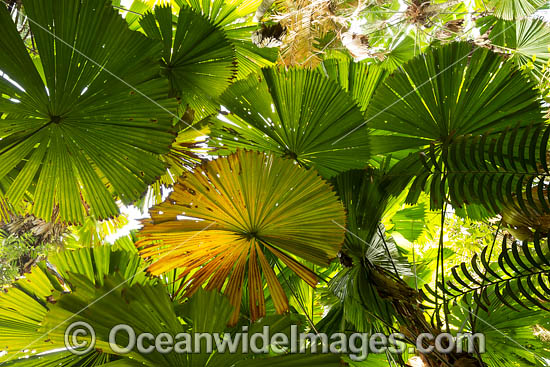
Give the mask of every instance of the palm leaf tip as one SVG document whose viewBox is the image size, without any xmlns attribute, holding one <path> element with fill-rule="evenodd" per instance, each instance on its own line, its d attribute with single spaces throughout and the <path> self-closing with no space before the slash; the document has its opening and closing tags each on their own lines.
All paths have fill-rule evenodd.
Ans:
<svg viewBox="0 0 550 367">
<path fill-rule="evenodd" d="M 317 284 L 317 277 L 310 269 L 297 260 L 295 256 L 320 265 L 326 265 L 335 257 L 344 239 L 344 231 L 333 222 L 345 224 L 345 211 L 329 185 L 313 171 L 301 168 L 291 160 L 280 158 L 270 154 L 238 150 L 235 154 L 206 163 L 180 179 L 169 198 L 151 210 L 151 219 L 144 222 L 137 246 L 141 248 L 141 255 L 155 260 L 148 270 L 155 275 L 176 268 L 182 268 L 181 278 L 185 277 L 185 294 L 190 295 L 206 283 L 206 290 L 219 289 L 228 295 L 235 309 L 231 322 L 236 322 L 239 312 L 243 286 L 246 277 L 250 290 L 250 307 L 252 318 L 257 319 L 265 315 L 263 276 L 278 313 L 288 310 L 288 302 L 277 277 L 277 258 L 313 287 Z"/>
</svg>

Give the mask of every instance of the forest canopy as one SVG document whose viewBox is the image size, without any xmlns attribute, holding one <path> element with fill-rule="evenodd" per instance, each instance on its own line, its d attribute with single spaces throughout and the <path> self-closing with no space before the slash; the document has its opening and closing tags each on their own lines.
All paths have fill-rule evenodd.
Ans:
<svg viewBox="0 0 550 367">
<path fill-rule="evenodd" d="M 550 367 L 550 263 L 550 2 L 543 0 L 123 0 L 1 0 L 0 9 L 0 366 L 211 367 L 311 366 Z M 248 336 L 266 329 L 290 339 L 296 330 L 313 337 L 296 347 L 267 342 L 266 351 L 226 353 L 204 349 L 177 353 L 151 338 L 148 352 L 119 348 L 131 344 L 130 334 L 113 344 L 112 331 L 118 324 L 141 335 L 215 335 L 230 339 L 247 329 Z M 364 349 L 326 349 L 321 336 L 390 336 L 393 347 L 356 358 Z M 74 325 L 87 325 L 92 333 L 68 335 Z M 470 340 L 456 337 L 462 334 L 484 337 L 463 348 Z"/>
</svg>

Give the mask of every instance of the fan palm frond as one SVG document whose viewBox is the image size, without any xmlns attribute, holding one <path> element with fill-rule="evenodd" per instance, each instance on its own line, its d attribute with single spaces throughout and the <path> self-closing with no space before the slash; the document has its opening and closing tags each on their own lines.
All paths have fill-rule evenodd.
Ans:
<svg viewBox="0 0 550 367">
<path fill-rule="evenodd" d="M 182 177 L 167 200 L 151 210 L 151 220 L 145 220 L 138 244 L 142 257 L 151 257 L 157 260 L 148 268 L 151 273 L 160 274 L 175 268 L 183 268 L 179 277 L 189 276 L 184 293 L 189 296 L 207 282 L 206 289 L 224 289 L 235 309 L 231 322 L 237 322 L 245 273 L 249 273 L 248 278 L 251 318 L 255 320 L 265 315 L 264 291 L 261 276 L 266 280 L 278 314 L 288 310 L 288 301 L 265 254 L 273 255 L 294 271 L 310 285 L 315 286 L 318 280 L 313 272 L 292 257 L 296 255 L 317 264 L 326 266 L 334 258 L 343 240 L 343 230 L 332 222 L 344 223 L 344 211 L 331 189 L 315 172 L 302 169 L 290 160 L 260 153 L 239 151 L 236 154 L 207 163 Z"/>
<path fill-rule="evenodd" d="M 277 68 L 262 69 L 262 73 L 234 83 L 220 98 L 222 105 L 228 109 L 229 113 L 219 118 L 212 130 L 212 145 L 224 150 L 234 151 L 238 147 L 272 152 L 278 155 L 293 158 L 302 166 L 315 168 L 326 178 L 352 168 L 364 168 L 370 156 L 368 132 L 365 126 L 360 126 L 365 118 L 351 96 L 334 81 L 313 70 L 293 69 L 287 71 Z M 359 126 L 361 127 L 351 135 L 347 133 Z"/>
<path fill-rule="evenodd" d="M 4 50 L 0 56 L 0 68 L 9 78 L 0 78 L 0 91 L 5 98 L 0 98 L 0 108 L 7 116 L 0 120 L 0 178 L 9 181 L 5 196 L 14 206 L 21 202 L 27 192 L 33 195 L 32 214 L 50 221 L 55 206 L 59 206 L 59 220 L 73 223 L 82 222 L 88 205 L 98 218 L 108 218 L 118 214 L 117 198 L 128 204 L 138 198 L 152 181 L 164 171 L 164 165 L 160 158 L 168 149 L 174 137 L 172 130 L 172 109 L 176 106 L 166 96 L 167 84 L 159 76 L 159 68 L 156 59 L 161 46 L 138 33 L 129 30 L 127 24 L 105 0 L 92 0 L 84 3 L 73 0 L 64 3 L 27 0 L 25 6 L 40 58 L 35 61 L 31 58 L 6 8 L 0 6 L 0 47 Z"/>
</svg>

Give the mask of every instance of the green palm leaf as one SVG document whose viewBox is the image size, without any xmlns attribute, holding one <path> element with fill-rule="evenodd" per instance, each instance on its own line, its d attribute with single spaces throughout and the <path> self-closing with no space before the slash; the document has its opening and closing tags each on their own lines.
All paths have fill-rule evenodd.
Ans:
<svg viewBox="0 0 550 367">
<path fill-rule="evenodd" d="M 351 96 L 335 82 L 314 71 L 299 69 L 284 70 L 276 68 L 262 69 L 262 73 L 237 82 L 230 87 L 220 98 L 221 103 L 230 111 L 228 115 L 217 121 L 211 135 L 214 143 L 232 150 L 238 147 L 252 148 L 271 152 L 294 159 L 302 166 L 313 167 L 325 177 L 334 175 L 348 169 L 365 167 L 369 157 L 369 141 L 367 131 L 364 127 L 349 136 L 344 136 L 351 130 L 362 124 L 363 115 Z"/>
<path fill-rule="evenodd" d="M 512 52 L 512 59 L 522 68 L 532 71 L 537 78 L 542 82 L 548 78 L 547 71 L 550 60 L 550 28 L 544 20 L 540 19 L 527 19 L 516 22 L 496 21 L 490 35 L 492 43 Z"/>
<path fill-rule="evenodd" d="M 111 362 L 104 365 L 102 366 L 105 367 L 142 367 L 145 365 L 137 361 L 129 359 L 123 359 L 117 361 Z"/>
<path fill-rule="evenodd" d="M 342 365 L 341 358 L 340 356 L 331 354 L 320 355 L 310 354 L 300 354 L 294 355 L 284 356 L 266 359 L 262 359 L 246 360 L 236 365 L 240 367 L 304 367 L 313 365 L 320 367 L 336 367 Z"/>
<path fill-rule="evenodd" d="M 451 269 L 452 276 L 445 286 L 438 281 L 438 288 L 446 293 L 446 302 L 460 302 L 467 307 L 473 304 L 488 312 L 495 302 L 506 306 L 512 310 L 529 309 L 539 308 L 546 311 L 550 310 L 550 291 L 548 277 L 550 259 L 548 253 L 548 243 L 537 233 L 533 243 L 509 241 L 508 236 L 503 237 L 500 251 L 492 251 L 489 246 L 485 247 L 479 256 L 475 254 L 470 262 L 464 262 Z M 429 293 L 434 293 L 428 288 Z"/>
<path fill-rule="evenodd" d="M 406 176 L 405 171 L 416 176 L 409 194 L 409 198 L 418 196 L 421 190 L 430 190 L 432 207 L 441 208 L 443 199 L 447 196 L 454 207 L 459 209 L 464 204 L 479 204 L 490 213 L 496 214 L 504 212 L 508 215 L 531 217 L 535 223 L 545 213 L 550 212 L 550 203 L 547 197 L 547 179 L 550 174 L 549 169 L 550 162 L 547 151 L 550 129 L 545 123 L 523 128 L 510 129 L 497 135 L 489 133 L 478 135 L 456 136 L 452 143 L 446 144 L 440 152 L 433 149 L 422 155 L 411 155 L 406 162 L 408 167 L 395 169 Z M 546 231 L 543 220 L 541 230 Z"/>
<path fill-rule="evenodd" d="M 366 110 L 375 91 L 379 85 L 385 78 L 387 74 L 382 68 L 375 65 L 364 63 L 359 63 L 353 62 L 351 56 L 341 53 L 332 53 L 324 59 L 318 67 L 320 72 L 340 84 L 342 88 L 351 94 L 363 112 Z"/>
<path fill-rule="evenodd" d="M 398 232 L 406 239 L 410 242 L 413 243 L 417 241 L 425 231 L 426 227 L 426 213 L 424 203 L 414 206 L 405 208 L 398 211 L 392 216 L 391 221 L 394 225 L 392 231 Z"/>
<path fill-rule="evenodd" d="M 390 199 L 390 193 L 386 192 L 382 184 L 383 180 L 383 175 L 381 171 L 373 169 L 355 170 L 344 172 L 335 178 L 335 184 L 338 194 L 345 206 L 347 213 L 347 228 L 349 231 L 346 235 L 345 248 L 358 257 L 364 256 L 368 244 L 372 238 L 379 235 L 378 227 L 387 204 Z"/>
<path fill-rule="evenodd" d="M 480 308 L 475 317 L 470 314 L 472 310 L 462 305 L 454 305 L 451 309 L 452 320 L 455 325 L 464 325 L 464 332 L 480 333 L 485 336 L 486 350 L 482 355 L 483 361 L 490 366 L 499 367 L 507 367 L 511 365 L 522 367 L 547 367 L 550 354 L 548 350 L 548 342 L 534 335 L 534 325 L 548 325 L 548 319 L 545 313 L 533 310 L 521 310 L 521 312 L 510 312 L 506 305 L 499 301 L 495 295 L 488 295 L 492 305 L 486 310 Z"/>
<path fill-rule="evenodd" d="M 153 39 L 160 40 L 164 46 L 162 61 L 163 69 L 171 84 L 171 95 L 181 97 L 183 104 L 189 104 L 199 115 L 204 116 L 217 111 L 217 105 L 211 101 L 223 92 L 229 85 L 236 72 L 236 68 L 234 64 L 235 52 L 225 33 L 200 14 L 185 5 L 180 9 L 174 29 L 172 10 L 171 6 L 156 6 L 153 13 L 149 12 L 140 20 L 140 24 L 147 35 Z"/>
<path fill-rule="evenodd" d="M 407 34 L 406 30 L 400 37 L 394 37 L 393 42 L 389 45 L 387 50 L 383 54 L 383 60 L 378 63 L 383 68 L 391 72 L 394 71 L 414 57 L 418 52 L 419 47 L 416 43 L 415 39 Z"/>
<path fill-rule="evenodd" d="M 188 6 L 207 17 L 212 23 L 224 30 L 228 38 L 235 48 L 238 67 L 237 78 L 242 79 L 254 72 L 258 72 L 260 68 L 274 65 L 278 55 L 278 48 L 260 48 L 251 42 L 251 34 L 258 28 L 258 24 L 252 20 L 252 16 L 261 2 L 261 0 L 215 0 L 211 1 L 191 0 L 175 0 L 176 4 L 181 7 Z"/>
<path fill-rule="evenodd" d="M 126 204 L 138 198 L 153 180 L 165 170 L 159 155 L 167 152 L 172 140 L 171 125 L 173 103 L 166 99 L 167 83 L 158 77 L 157 55 L 160 51 L 159 46 L 138 33 L 129 30 L 125 22 L 105 0 L 94 0 L 83 3 L 73 0 L 63 3 L 26 0 L 25 7 L 40 56 L 34 64 L 5 7 L 0 7 L 0 47 L 4 50 L 0 56 L 0 69 L 18 84 L 11 83 L 5 78 L 0 78 L 0 93 L 8 98 L 0 98 L 0 108 L 6 116 L 0 120 L 0 178 L 10 182 L 5 197 L 16 206 L 29 191 L 34 197 L 32 212 L 40 217 L 50 220 L 54 207 L 58 206 L 61 220 L 69 222 L 82 222 L 88 206 L 92 207 L 97 218 L 109 218 L 119 213 L 114 199 L 120 198 Z"/>
<path fill-rule="evenodd" d="M 109 341 L 109 334 L 116 325 L 122 324 L 129 325 L 135 330 L 137 335 L 147 332 L 157 335 L 164 332 L 174 335 L 184 331 L 183 327 L 174 311 L 171 301 L 162 285 L 152 286 L 145 286 L 137 284 L 130 286 L 125 283 L 125 278 L 113 274 L 105 278 L 102 285 L 92 283 L 87 279 L 77 276 L 71 276 L 70 280 L 75 288 L 74 292 L 60 296 L 44 318 L 40 332 L 46 334 L 52 349 L 64 345 L 65 328 L 71 323 L 81 321 L 93 326 L 97 339 L 96 348 L 104 351 L 113 353 Z M 161 353 L 157 351 L 150 353 L 141 353 L 136 349 L 123 356 L 139 361 L 148 366 L 185 366 L 186 355 L 181 353 Z M 116 342 L 121 347 L 127 346 L 129 341 L 127 333 L 121 332 L 117 337 Z"/>
<path fill-rule="evenodd" d="M 204 15 L 217 25 L 223 27 L 230 25 L 239 20 L 255 12 L 257 8 L 260 4 L 262 0 L 246 0 L 242 1 L 232 0 L 215 0 L 211 1 L 193 0 L 174 0 L 179 7 L 188 6 L 203 14 Z"/>
<path fill-rule="evenodd" d="M 110 356 L 106 354 L 102 354 L 95 351 L 81 356 L 77 356 L 68 351 L 61 351 L 63 352 L 47 353 L 49 354 L 31 356 L 23 359 L 18 359 L 2 363 L 3 366 L 9 367 L 13 366 L 18 367 L 80 367 L 84 366 L 88 367 L 105 366 L 112 366 L 114 362 L 109 364 Z"/>
<path fill-rule="evenodd" d="M 538 9 L 548 2 L 545 0 L 486 0 L 486 6 L 494 8 L 494 13 L 497 17 L 508 20 L 512 20 L 524 18 L 534 13 Z"/>
<path fill-rule="evenodd" d="M 151 210 L 151 220 L 146 220 L 140 234 L 141 256 L 158 259 L 148 270 L 154 274 L 161 274 L 177 267 L 183 269 L 180 278 L 188 276 L 186 294 L 191 295 L 205 283 L 208 289 L 224 289 L 235 309 L 232 319 L 233 324 L 238 319 L 245 273 L 248 273 L 248 280 L 251 318 L 255 320 L 265 315 L 265 306 L 262 276 L 266 280 L 278 314 L 288 309 L 288 301 L 266 256 L 275 256 L 313 287 L 317 284 L 317 277 L 306 267 L 291 256 L 296 255 L 319 265 L 327 265 L 335 256 L 343 240 L 343 230 L 334 224 L 345 222 L 343 209 L 328 185 L 315 172 L 302 169 L 291 161 L 262 153 L 238 151 L 236 154 L 207 163 L 182 177 L 167 200 Z"/>
<path fill-rule="evenodd" d="M 430 51 L 413 59 L 392 75 L 378 88 L 367 110 L 369 127 L 388 132 L 400 142 L 410 141 L 408 148 L 420 148 L 432 142 L 439 144 L 450 141 L 455 135 L 480 134 L 489 131 L 496 133 L 504 130 L 510 126 L 522 126 L 544 121 L 538 96 L 534 84 L 526 79 L 508 63 L 503 63 L 503 58 L 485 49 L 476 49 L 473 45 L 466 43 L 454 43 Z M 396 148 L 401 149 L 406 146 L 400 144 Z M 386 141 L 391 145 L 391 137 Z"/>
<path fill-rule="evenodd" d="M 127 285 L 145 285 L 154 284 L 156 280 L 148 278 L 143 271 L 144 266 L 137 254 L 120 251 L 112 252 L 110 246 L 101 246 L 93 249 L 88 248 L 71 251 L 64 251 L 49 258 L 51 268 L 43 263 L 33 268 L 32 272 L 9 288 L 0 297 L 0 346 L 8 353 L 0 357 L 0 363 L 5 361 L 32 355 L 31 351 L 38 353 L 64 347 L 63 340 L 56 347 L 44 337 L 44 330 L 40 330 L 44 318 L 56 300 L 63 292 L 74 291 L 76 285 L 72 279 L 77 277 L 82 282 L 86 281 L 92 284 L 92 288 L 104 286 L 106 277 L 116 274 L 123 279 Z M 62 326 L 57 329 L 65 329 L 69 324 Z M 60 333 L 63 331 L 55 329 Z"/>
<path fill-rule="evenodd" d="M 501 57 L 485 49 L 477 49 L 466 43 L 455 43 L 434 50 L 409 62 L 387 80 L 374 96 L 367 112 L 371 117 L 370 126 L 389 133 L 385 136 L 375 136 L 378 144 L 387 143 L 382 152 L 414 148 L 419 153 L 412 153 L 394 165 L 389 175 L 395 178 L 388 186 L 389 192 L 401 193 L 414 178 L 409 188 L 408 203 L 414 204 L 423 190 L 430 191 L 432 209 L 440 209 L 449 189 L 453 205 L 459 207 L 465 203 L 480 203 L 470 198 L 482 196 L 489 187 L 479 186 L 483 191 L 476 193 L 468 189 L 468 196 L 454 194 L 461 188 L 455 183 L 466 184 L 474 180 L 451 180 L 456 172 L 458 178 L 480 178 L 479 165 L 488 166 L 479 160 L 495 154 L 495 147 L 505 155 L 513 155 L 519 158 L 514 142 L 504 145 L 504 132 L 513 127 L 517 134 L 522 134 L 534 123 L 541 123 L 544 119 L 539 98 L 535 89 L 535 85 L 524 78 L 511 63 L 505 63 Z M 465 153 L 461 136 L 469 134 L 477 137 L 484 135 L 483 139 L 476 138 L 471 140 L 484 143 L 480 151 Z M 450 154 L 456 148 L 462 150 L 457 150 L 455 168 L 449 164 Z M 496 187 L 497 191 L 507 190 L 509 196 L 514 192 L 505 187 Z M 501 198 L 491 194 L 492 203 Z M 508 177 L 519 178 L 519 170 L 517 175 L 513 173 Z M 470 169 L 462 169 L 465 163 Z M 496 210 L 495 206 L 489 206 L 490 210 Z M 477 163 L 470 166 L 472 160 Z M 524 150 L 522 157 L 527 157 Z"/>
</svg>

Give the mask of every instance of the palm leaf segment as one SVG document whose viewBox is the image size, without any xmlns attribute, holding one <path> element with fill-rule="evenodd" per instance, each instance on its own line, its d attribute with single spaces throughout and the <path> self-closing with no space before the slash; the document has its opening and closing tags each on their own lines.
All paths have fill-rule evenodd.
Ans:
<svg viewBox="0 0 550 367">
<path fill-rule="evenodd" d="M 498 20 L 493 23 L 490 18 L 487 25 L 493 26 L 489 37 L 494 45 L 501 47 L 506 51 L 511 51 L 513 55 L 512 59 L 521 67 L 530 71 L 542 82 L 548 79 L 548 69 L 550 61 L 550 51 L 548 47 L 550 43 L 550 28 L 544 20 L 536 18 L 534 19 L 526 19 L 514 22 Z"/>
<path fill-rule="evenodd" d="M 454 206 L 458 207 L 465 202 L 471 202 L 464 194 L 455 195 L 461 188 L 453 185 L 458 182 L 468 185 L 474 177 L 476 167 L 470 166 L 470 170 L 456 169 L 468 165 L 471 155 L 467 156 L 459 151 L 455 165 L 450 160 L 455 147 L 465 147 L 458 144 L 464 136 L 474 136 L 476 142 L 500 142 L 498 146 L 503 147 L 503 134 L 511 128 L 522 133 L 535 123 L 542 123 L 544 119 L 534 84 L 528 81 L 509 63 L 504 63 L 501 57 L 485 49 L 474 49 L 468 43 L 456 43 L 436 49 L 409 62 L 400 70 L 387 79 L 375 94 L 367 111 L 372 127 L 388 132 L 386 151 L 391 150 L 391 139 L 396 139 L 393 149 L 412 148 L 417 151 L 393 166 L 392 175 L 403 178 L 403 182 L 394 181 L 390 190 L 399 192 L 409 181 L 411 177 L 415 177 L 407 201 L 414 204 L 423 189 L 430 188 L 432 208 L 440 208 L 448 189 Z M 489 153 L 487 148 L 475 154 L 483 159 L 495 153 Z M 491 209 L 496 206 L 485 205 Z M 488 165 L 483 162 L 475 164 Z"/>
<path fill-rule="evenodd" d="M 512 20 L 517 19 L 524 18 L 534 13 L 548 1 L 545 0 L 490 0 L 486 3 L 488 7 L 494 7 L 494 13 L 497 17 L 508 20 Z"/>
<path fill-rule="evenodd" d="M 221 94 L 229 85 L 236 72 L 235 57 L 235 52 L 233 47 L 222 30 L 218 28 L 207 19 L 187 6 L 182 7 L 177 18 L 177 23 L 174 28 L 172 10 L 171 6 L 156 6 L 153 13 L 147 12 L 139 23 L 150 38 L 161 40 L 164 47 L 162 61 L 165 73 L 171 83 L 171 95 L 181 97 L 183 102 L 190 105 L 201 117 L 217 111 L 217 106 L 211 100 Z"/>
<path fill-rule="evenodd" d="M 261 0 L 214 0 L 210 1 L 198 0 L 175 0 L 176 4 L 181 7 L 188 6 L 197 12 L 202 14 L 206 17 L 215 25 L 223 30 L 235 49 L 238 67 L 237 78 L 242 79 L 254 72 L 258 72 L 260 68 L 274 65 L 278 55 L 278 48 L 260 48 L 253 44 L 251 40 L 251 33 L 258 28 L 258 24 L 252 20 L 252 16 L 258 7 L 262 2 Z"/>
<path fill-rule="evenodd" d="M 70 222 L 82 222 L 87 206 L 92 207 L 97 218 L 108 218 L 118 213 L 115 197 L 127 203 L 139 197 L 153 180 L 165 170 L 159 155 L 167 152 L 173 139 L 170 108 L 175 107 L 166 98 L 167 83 L 159 78 L 156 57 L 160 50 L 156 43 L 137 33 L 129 30 L 125 22 L 105 0 L 54 2 L 28 0 L 24 3 L 40 55 L 39 59 L 32 60 L 5 7 L 0 7 L 0 47 L 3 51 L 0 57 L 0 67 L 5 77 L 0 79 L 0 108 L 5 116 L 0 121 L 0 179 L 10 183 L 5 194 L 8 200 L 16 206 L 29 191 L 34 197 L 33 215 L 49 219 L 55 206 L 59 205 L 60 219 Z"/>
<path fill-rule="evenodd" d="M 291 253 L 317 264 L 326 266 L 335 256 L 344 238 L 343 230 L 334 223 L 345 223 L 345 212 L 328 185 L 313 171 L 304 170 L 291 161 L 260 153 L 239 151 L 235 154 L 208 163 L 181 178 L 167 201 L 151 210 L 151 220 L 145 222 L 138 245 L 142 247 L 141 256 L 152 257 L 157 260 L 148 270 L 154 274 L 160 274 L 177 267 L 183 270 L 180 277 L 189 276 L 185 293 L 190 295 L 206 282 L 206 289 L 223 289 L 236 309 L 231 322 L 237 321 L 246 273 L 248 280 L 251 318 L 256 320 L 265 314 L 265 307 L 262 274 L 266 281 L 278 314 L 288 309 L 288 302 L 269 260 L 275 256 L 313 287 L 317 284 L 317 278 L 311 271 L 293 258 Z"/>
<path fill-rule="evenodd" d="M 9 366 L 41 366 L 45 367 L 66 366 L 168 366 L 235 366 L 250 358 L 250 354 L 208 353 L 204 347 L 201 353 L 194 353 L 193 336 L 188 346 L 188 353 L 141 353 L 134 351 L 117 357 L 109 344 L 109 333 L 115 325 L 125 324 L 130 326 L 139 334 L 150 331 L 156 335 L 165 332 L 175 335 L 181 332 L 193 333 L 230 333 L 235 330 L 227 328 L 227 322 L 232 312 L 232 307 L 226 298 L 216 292 L 199 291 L 184 303 L 173 303 L 169 296 L 168 289 L 160 279 L 147 277 L 141 260 L 135 252 L 116 251 L 110 246 L 100 246 L 93 249 L 80 249 L 76 251 L 66 251 L 50 258 L 53 266 L 48 267 L 43 263 L 33 269 L 32 273 L 0 295 L 0 344 L 7 353 L 0 357 L 0 363 Z M 86 322 L 93 327 L 97 338 L 96 349 L 82 356 L 76 356 L 65 349 L 65 330 L 73 322 Z M 249 332 L 254 333 L 262 331 L 264 325 L 271 325 L 271 332 L 282 332 L 289 334 L 290 325 L 297 325 L 300 321 L 293 315 L 283 316 L 269 316 L 260 322 L 250 326 Z M 127 345 L 128 339 L 126 333 L 119 333 L 116 340 L 121 347 Z M 329 359 L 334 366 L 339 365 L 340 357 L 334 354 Z M 216 309 L 215 314 L 203 312 L 210 309 Z M 273 364 L 277 363 L 282 357 L 274 357 Z"/>
<path fill-rule="evenodd" d="M 351 96 L 336 83 L 313 70 L 292 69 L 288 71 L 276 68 L 262 69 L 261 75 L 253 75 L 246 79 L 235 83 L 220 97 L 221 104 L 229 110 L 230 114 L 218 122 L 211 135 L 221 145 L 233 150 L 237 147 L 245 147 L 268 151 L 297 160 L 301 165 L 317 169 L 324 178 L 352 168 L 363 168 L 370 157 L 367 129 L 363 126 L 352 134 L 345 134 L 361 125 L 364 120 L 363 115 Z"/>
</svg>

